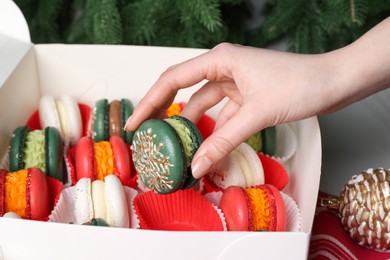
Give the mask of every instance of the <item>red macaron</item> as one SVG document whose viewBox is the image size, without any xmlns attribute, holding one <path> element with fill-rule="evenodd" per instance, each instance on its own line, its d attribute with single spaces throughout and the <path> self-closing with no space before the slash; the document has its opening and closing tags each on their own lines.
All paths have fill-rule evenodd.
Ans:
<svg viewBox="0 0 390 260">
<path fill-rule="evenodd" d="M 45 173 L 38 168 L 27 168 L 29 169 L 24 169 L 13 172 L 9 172 L 6 170 L 0 170 L 0 216 L 2 216 L 8 212 L 13 212 L 17 214 L 22 218 L 36 220 L 46 220 L 49 214 L 49 189 Z"/>
<path fill-rule="evenodd" d="M 279 190 L 272 185 L 265 184 L 254 187 L 246 188 L 245 189 L 237 186 L 231 186 L 224 190 L 219 206 L 225 217 L 227 225 L 227 229 L 230 231 L 286 231 L 286 221 L 285 204 Z"/>
<path fill-rule="evenodd" d="M 87 178 L 103 180 L 105 176 L 112 174 L 116 175 L 124 185 L 128 184 L 131 178 L 130 151 L 124 140 L 118 136 L 111 136 L 108 141 L 102 141 L 96 142 L 89 136 L 84 136 L 79 141 L 76 147 L 74 161 L 76 182 L 81 179 L 87 177 Z"/>
</svg>

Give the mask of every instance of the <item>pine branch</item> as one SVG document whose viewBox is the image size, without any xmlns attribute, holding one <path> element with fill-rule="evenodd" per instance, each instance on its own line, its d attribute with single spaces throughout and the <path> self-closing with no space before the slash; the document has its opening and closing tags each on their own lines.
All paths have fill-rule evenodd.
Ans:
<svg viewBox="0 0 390 260">
<path fill-rule="evenodd" d="M 48 29 L 52 27 L 58 17 L 60 13 L 60 11 L 64 4 L 64 0 L 40 0 L 38 6 L 38 8 L 36 13 L 36 17 L 37 23 L 43 27 L 43 29 Z"/>
<path fill-rule="evenodd" d="M 349 8 L 349 15 L 347 15 L 345 21 L 348 26 L 351 26 L 355 25 L 359 26 L 363 25 L 367 16 L 368 10 L 368 4 L 369 6 L 368 0 L 350 0 L 349 3 L 350 7 Z"/>
<path fill-rule="evenodd" d="M 181 11 L 181 19 L 184 24 L 190 23 L 190 20 L 194 18 L 199 21 L 203 25 L 211 32 L 215 31 L 222 26 L 220 8 L 218 0 L 198 0 L 196 1 L 183 1 L 181 6 L 178 5 Z"/>
<path fill-rule="evenodd" d="M 85 15 L 84 19 L 86 19 L 83 23 L 85 31 L 89 37 L 91 42 L 101 44 L 118 44 L 122 42 L 123 33 L 122 29 L 121 18 L 118 10 L 116 4 L 116 0 L 86 0 Z"/>
<path fill-rule="evenodd" d="M 292 28 L 296 27 L 300 18 L 304 15 L 303 12 L 306 2 L 302 0 L 287 0 L 283 1 L 279 0 L 272 1 L 267 2 L 273 5 L 272 10 L 265 20 L 262 26 L 263 33 L 269 42 L 270 41 L 274 40 L 284 35 Z"/>
<path fill-rule="evenodd" d="M 151 45 L 153 40 L 156 35 L 158 23 L 158 18 L 159 18 L 166 22 L 173 13 L 171 14 L 172 6 L 169 0 L 162 0 L 158 1 L 150 0 L 139 0 L 125 6 L 122 11 L 122 16 L 124 20 L 125 42 L 131 44 L 144 44 Z M 167 26 L 167 24 L 159 24 L 162 26 Z"/>
</svg>

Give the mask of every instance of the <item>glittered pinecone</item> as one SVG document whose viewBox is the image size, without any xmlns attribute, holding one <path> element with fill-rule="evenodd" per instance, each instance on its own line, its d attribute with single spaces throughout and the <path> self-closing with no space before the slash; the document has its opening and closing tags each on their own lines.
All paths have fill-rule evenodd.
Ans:
<svg viewBox="0 0 390 260">
<path fill-rule="evenodd" d="M 346 230 L 349 231 L 351 238 L 359 244 L 366 247 L 384 250 L 390 249 L 390 216 L 389 212 L 390 206 L 390 170 L 385 170 L 381 167 L 376 169 L 370 169 L 352 177 L 352 179 L 345 185 L 341 191 L 340 199 L 339 212 L 341 218 L 341 222 Z"/>
</svg>

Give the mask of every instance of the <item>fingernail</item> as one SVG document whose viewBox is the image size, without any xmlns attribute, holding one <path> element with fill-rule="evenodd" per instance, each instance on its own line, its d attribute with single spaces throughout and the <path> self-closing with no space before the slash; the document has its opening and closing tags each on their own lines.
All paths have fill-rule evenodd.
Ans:
<svg viewBox="0 0 390 260">
<path fill-rule="evenodd" d="M 131 115 L 126 122 L 125 126 L 124 127 L 125 132 L 127 130 L 129 129 L 127 129 L 129 124 L 131 120 Z"/>
<path fill-rule="evenodd" d="M 193 166 L 192 169 L 192 175 L 196 178 L 198 179 L 205 175 L 210 168 L 211 168 L 212 164 L 211 160 L 207 157 L 205 156 L 201 156 L 195 161 Z"/>
</svg>

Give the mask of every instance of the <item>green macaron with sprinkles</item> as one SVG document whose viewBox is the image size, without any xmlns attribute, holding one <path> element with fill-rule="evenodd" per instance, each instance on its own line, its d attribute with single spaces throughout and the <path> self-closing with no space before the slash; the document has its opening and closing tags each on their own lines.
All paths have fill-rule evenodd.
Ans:
<svg viewBox="0 0 390 260">
<path fill-rule="evenodd" d="M 23 169 L 34 168 L 39 168 L 48 176 L 50 176 L 64 183 L 66 182 L 66 177 L 64 165 L 64 159 L 63 155 L 64 151 L 64 143 L 58 129 L 54 127 L 47 127 L 42 130 L 32 130 L 27 126 L 22 126 L 15 129 L 10 140 L 9 155 L 9 170 L 12 172 Z"/>
<path fill-rule="evenodd" d="M 190 165 L 193 157 L 203 140 L 202 136 L 196 126 L 189 120 L 180 116 L 172 116 L 165 119 L 150 119 L 143 122 L 137 129 L 134 134 L 133 141 L 131 146 L 133 163 L 142 182 L 150 189 L 157 193 L 164 194 L 168 194 L 180 189 L 184 189 L 191 188 L 197 181 L 192 174 Z"/>
</svg>

